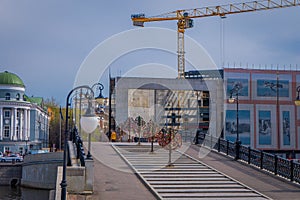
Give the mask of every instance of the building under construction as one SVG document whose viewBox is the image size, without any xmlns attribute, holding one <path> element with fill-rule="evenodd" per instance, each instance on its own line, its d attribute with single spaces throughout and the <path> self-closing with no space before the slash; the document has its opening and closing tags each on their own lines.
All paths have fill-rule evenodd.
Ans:
<svg viewBox="0 0 300 200">
<path fill-rule="evenodd" d="M 300 72 L 296 70 L 252 69 L 238 68 L 225 68 L 221 70 L 190 71 L 185 73 L 185 79 L 132 78 L 124 77 L 111 78 L 111 112 L 114 119 L 111 125 L 115 128 L 129 117 L 135 118 L 140 115 L 145 122 L 155 120 L 161 127 L 168 126 L 174 126 L 182 135 L 183 141 L 190 142 L 194 139 L 196 132 L 204 133 L 223 137 L 231 141 L 236 141 L 238 129 L 239 139 L 243 145 L 248 145 L 252 148 L 265 150 L 286 157 L 300 157 L 300 108 L 294 104 L 299 94 Z M 234 102 L 230 103 L 230 97 L 236 98 Z"/>
</svg>

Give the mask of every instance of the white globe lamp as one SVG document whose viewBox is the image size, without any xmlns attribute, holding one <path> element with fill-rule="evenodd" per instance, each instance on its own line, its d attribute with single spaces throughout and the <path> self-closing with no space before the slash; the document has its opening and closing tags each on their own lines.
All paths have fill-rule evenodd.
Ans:
<svg viewBox="0 0 300 200">
<path fill-rule="evenodd" d="M 98 120 L 95 114 L 94 113 L 94 108 L 93 108 L 91 99 L 88 99 L 88 107 L 86 111 L 86 114 L 81 116 L 80 120 L 80 124 L 83 131 L 89 134 L 88 137 L 88 150 L 87 159 L 92 159 L 91 152 L 90 154 L 91 146 L 91 133 L 96 129 L 98 124 Z"/>
<path fill-rule="evenodd" d="M 84 131 L 85 132 L 89 134 L 90 134 L 96 129 L 98 124 L 98 120 L 96 116 L 94 115 L 86 116 L 88 115 L 82 115 L 80 121 L 81 127 Z"/>
</svg>

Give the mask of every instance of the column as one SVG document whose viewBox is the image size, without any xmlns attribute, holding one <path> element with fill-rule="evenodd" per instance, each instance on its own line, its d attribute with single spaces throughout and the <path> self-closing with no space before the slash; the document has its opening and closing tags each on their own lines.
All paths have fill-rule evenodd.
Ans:
<svg viewBox="0 0 300 200">
<path fill-rule="evenodd" d="M 3 138 L 3 107 L 0 107 L 0 140 L 4 139 Z"/>
<path fill-rule="evenodd" d="M 24 127 L 23 132 L 25 141 L 26 140 L 28 140 L 27 136 L 28 128 L 28 117 L 27 119 L 28 115 L 27 112 L 29 111 L 26 109 L 24 109 Z"/>
<path fill-rule="evenodd" d="M 11 111 L 11 116 L 10 121 L 11 119 L 10 132 L 10 140 L 13 140 L 14 132 L 15 117 L 14 114 L 14 108 L 13 108 L 9 111 Z"/>
<path fill-rule="evenodd" d="M 49 142 L 49 138 L 48 125 L 48 113 L 46 113 L 44 117 L 44 129 L 46 138 L 44 139 L 46 139 L 45 144 L 46 146 L 44 147 L 48 147 Z"/>
<path fill-rule="evenodd" d="M 23 114 L 24 110 L 22 109 L 20 109 L 19 112 L 19 118 L 20 116 L 19 125 L 19 134 L 20 140 L 24 140 L 24 137 L 23 133 L 24 135 L 23 126 Z"/>
<path fill-rule="evenodd" d="M 30 139 L 30 109 L 28 109 L 27 112 L 27 137 L 29 141 Z"/>
<path fill-rule="evenodd" d="M 17 140 L 18 139 L 17 132 L 17 125 L 18 127 L 17 120 L 17 108 L 13 108 L 14 115 L 14 119 L 13 117 L 12 119 L 14 123 L 13 132 L 13 140 Z"/>
</svg>

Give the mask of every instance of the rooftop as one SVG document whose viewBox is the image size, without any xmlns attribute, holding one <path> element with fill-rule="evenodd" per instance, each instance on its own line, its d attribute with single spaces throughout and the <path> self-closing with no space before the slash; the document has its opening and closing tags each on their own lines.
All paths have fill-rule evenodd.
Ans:
<svg viewBox="0 0 300 200">
<path fill-rule="evenodd" d="M 20 77 L 13 73 L 7 72 L 9 71 L 5 71 L 1 73 L 0 74 L 0 85 L 12 85 L 22 87 L 26 88 L 25 87 L 25 86 L 23 82 L 20 78 Z"/>
</svg>

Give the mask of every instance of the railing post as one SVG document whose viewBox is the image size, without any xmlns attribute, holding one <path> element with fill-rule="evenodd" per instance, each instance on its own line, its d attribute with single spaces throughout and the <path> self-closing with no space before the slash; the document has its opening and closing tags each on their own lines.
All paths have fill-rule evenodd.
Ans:
<svg viewBox="0 0 300 200">
<path fill-rule="evenodd" d="M 221 139 L 219 137 L 218 139 L 218 152 L 220 152 L 220 143 Z"/>
<path fill-rule="evenodd" d="M 263 169 L 263 155 L 264 155 L 263 151 L 261 151 L 260 156 L 261 160 L 260 161 L 260 169 Z"/>
<path fill-rule="evenodd" d="M 277 175 L 278 171 L 277 173 L 278 169 L 278 157 L 279 156 L 275 155 L 275 159 L 274 168 L 274 174 Z"/>
<path fill-rule="evenodd" d="M 252 163 L 251 162 L 251 149 L 249 145 L 248 150 L 248 164 Z"/>
<path fill-rule="evenodd" d="M 80 151 L 81 151 L 79 142 L 78 141 L 77 139 L 76 144 L 75 142 L 77 152 L 76 159 L 79 159 L 80 157 Z"/>
<path fill-rule="evenodd" d="M 69 141 L 73 141 L 73 133 L 72 129 L 69 129 Z"/>
<path fill-rule="evenodd" d="M 212 135 L 210 135 L 210 149 L 212 149 Z"/>
<path fill-rule="evenodd" d="M 294 164 L 293 160 L 290 160 L 290 181 L 293 181 L 294 180 L 294 176 L 293 178 L 294 174 Z"/>
<path fill-rule="evenodd" d="M 235 154 L 236 152 L 235 159 L 236 160 L 238 160 L 240 157 L 240 144 L 241 144 L 239 140 L 238 139 L 235 143 L 235 152 L 236 150 Z"/>
<path fill-rule="evenodd" d="M 204 143 L 205 136 L 202 134 L 200 136 L 200 144 L 203 145 Z"/>
<path fill-rule="evenodd" d="M 199 134 L 198 130 L 197 130 L 195 138 L 195 145 L 198 145 L 199 143 Z M 152 136 L 152 142 L 154 138 Z M 154 152 L 152 150 L 151 148 L 151 152 Z M 153 143 L 154 142 L 150 143 L 153 144 Z"/>
<path fill-rule="evenodd" d="M 227 144 L 226 147 L 227 145 L 226 150 L 226 155 L 230 154 L 229 153 L 229 140 L 227 140 Z"/>
<path fill-rule="evenodd" d="M 67 141 L 66 147 L 67 145 L 67 166 L 71 166 L 71 160 L 69 147 L 69 143 Z"/>
</svg>

